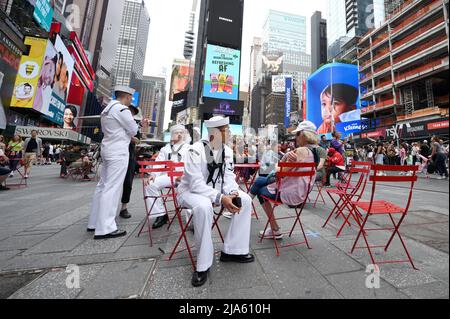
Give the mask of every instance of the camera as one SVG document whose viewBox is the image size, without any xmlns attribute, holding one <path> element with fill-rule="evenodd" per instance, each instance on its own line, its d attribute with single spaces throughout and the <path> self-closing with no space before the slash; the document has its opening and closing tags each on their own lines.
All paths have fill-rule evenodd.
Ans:
<svg viewBox="0 0 450 319">
<path fill-rule="evenodd" d="M 242 208 L 242 199 L 239 197 L 234 197 L 232 201 L 233 205 L 239 208 Z"/>
</svg>

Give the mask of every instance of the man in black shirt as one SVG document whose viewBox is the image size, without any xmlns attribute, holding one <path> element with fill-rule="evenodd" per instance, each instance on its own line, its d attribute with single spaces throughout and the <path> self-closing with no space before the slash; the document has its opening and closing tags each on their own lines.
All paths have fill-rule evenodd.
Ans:
<svg viewBox="0 0 450 319">
<path fill-rule="evenodd" d="M 426 139 L 422 144 L 420 148 L 420 155 L 426 158 L 428 158 L 431 154 L 431 150 L 428 144 L 428 142 Z"/>
<path fill-rule="evenodd" d="M 42 147 L 42 140 L 38 137 L 38 133 L 35 129 L 31 133 L 31 138 L 27 138 L 24 143 L 25 154 L 24 159 L 25 173 L 24 177 L 26 180 L 29 176 L 31 166 L 37 159 L 41 157 L 43 145 Z"/>
</svg>

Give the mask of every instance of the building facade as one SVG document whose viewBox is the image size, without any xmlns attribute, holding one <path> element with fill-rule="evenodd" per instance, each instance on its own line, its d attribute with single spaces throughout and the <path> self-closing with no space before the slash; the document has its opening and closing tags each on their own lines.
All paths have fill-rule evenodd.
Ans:
<svg viewBox="0 0 450 319">
<path fill-rule="evenodd" d="M 319 68 L 321 64 L 325 64 L 327 61 L 327 21 L 324 19 L 322 19 L 322 12 L 316 11 L 311 18 L 311 73 L 313 73 Z"/>
<path fill-rule="evenodd" d="M 125 2 L 120 30 L 117 50 L 115 60 L 113 75 L 113 85 L 124 85 L 133 87 L 139 92 L 142 84 L 145 56 L 147 45 L 148 34 L 150 23 L 150 18 L 147 9 L 143 0 L 126 0 Z"/>
<path fill-rule="evenodd" d="M 166 79 L 161 77 L 144 76 L 143 78 L 140 99 L 140 107 L 144 118 L 148 118 L 152 123 L 148 130 L 143 132 L 148 138 L 163 139 L 166 93 Z"/>
<path fill-rule="evenodd" d="M 414 123 L 430 123 L 437 122 L 442 124 L 427 127 L 446 128 L 446 134 L 441 134 L 448 136 L 449 92 L 448 94 L 449 76 L 448 20 L 446 20 L 447 8 L 443 1 L 437 0 L 422 0 L 420 1 L 408 1 L 381 26 L 363 37 L 359 42 L 361 52 L 358 57 L 360 68 L 360 81 L 363 118 L 366 118 L 364 128 L 367 133 L 375 132 L 386 135 L 390 138 L 418 138 L 429 133 L 433 134 L 432 129 L 420 131 L 410 129 Z M 394 128 L 404 128 L 402 133 L 396 132 Z M 407 135 L 410 130 L 415 134 Z"/>
<path fill-rule="evenodd" d="M 328 59 L 339 58 L 339 59 L 356 60 L 357 54 L 356 45 L 358 39 L 369 31 L 381 25 L 385 19 L 385 0 L 328 0 L 329 14 L 327 20 L 328 48 Z"/>
</svg>

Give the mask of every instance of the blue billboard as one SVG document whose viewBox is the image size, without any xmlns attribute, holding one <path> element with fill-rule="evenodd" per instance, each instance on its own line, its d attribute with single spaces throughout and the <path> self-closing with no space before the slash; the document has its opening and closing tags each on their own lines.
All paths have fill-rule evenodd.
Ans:
<svg viewBox="0 0 450 319">
<path fill-rule="evenodd" d="M 241 51 L 209 44 L 207 47 L 207 52 L 205 66 L 205 72 L 203 90 L 203 96 L 219 99 L 235 100 L 239 99 L 240 62 L 240 52 Z"/>
<path fill-rule="evenodd" d="M 307 79 L 307 99 L 306 118 L 318 127 L 318 134 L 326 135 L 329 140 L 333 132 L 340 132 L 344 137 L 361 131 L 361 106 L 359 92 L 359 80 L 358 67 L 355 65 L 339 63 L 332 63 L 324 66 L 318 70 Z"/>
<path fill-rule="evenodd" d="M 34 18 L 39 24 L 40 26 L 48 32 L 50 31 L 54 10 L 53 5 L 54 7 L 53 1 L 49 0 L 36 0 L 35 9 L 33 14 Z"/>
<path fill-rule="evenodd" d="M 291 114 L 292 106 L 292 90 L 293 82 L 291 77 L 286 77 L 285 80 L 285 126 L 286 128 L 290 127 Z"/>
</svg>

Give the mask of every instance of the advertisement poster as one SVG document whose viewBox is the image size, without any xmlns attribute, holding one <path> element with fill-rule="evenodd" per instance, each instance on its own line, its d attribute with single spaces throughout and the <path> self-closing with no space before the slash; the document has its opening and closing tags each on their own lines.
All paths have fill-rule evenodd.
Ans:
<svg viewBox="0 0 450 319">
<path fill-rule="evenodd" d="M 361 130 L 361 117 L 358 75 L 358 67 L 355 65 L 339 63 L 333 63 L 323 66 L 307 79 L 307 99 L 306 116 L 307 120 L 312 121 L 318 128 L 318 133 L 326 135 L 329 140 L 331 136 L 334 131 L 342 133 L 343 137 L 347 136 L 353 133 L 359 133 Z"/>
<path fill-rule="evenodd" d="M 46 41 L 46 46 L 45 55 L 41 63 L 42 67 L 38 75 L 38 79 L 36 89 L 35 99 L 33 105 L 33 109 L 41 113 L 46 114 L 46 111 L 48 108 L 52 94 L 55 81 L 56 68 L 57 60 L 57 56 L 56 51 L 51 41 Z"/>
<path fill-rule="evenodd" d="M 37 89 L 40 72 L 48 41 L 44 39 L 30 37 L 26 37 L 24 43 L 30 47 L 29 55 L 22 55 L 21 61 L 15 83 L 13 96 L 11 102 L 11 107 L 26 108 L 33 108 L 33 105 Z"/>
<path fill-rule="evenodd" d="M 290 118 L 292 107 L 292 93 L 293 81 L 292 77 L 286 77 L 285 80 L 285 126 L 286 128 L 290 127 Z"/>
<path fill-rule="evenodd" d="M 287 76 L 285 75 L 276 75 L 272 76 L 272 92 L 275 93 L 285 93 L 286 87 L 286 80 L 285 80 Z"/>
<path fill-rule="evenodd" d="M 54 80 L 52 95 L 47 109 L 45 103 L 43 107 L 44 109 L 42 113 L 51 121 L 59 125 L 63 125 L 63 119 L 72 76 L 74 68 L 74 61 L 60 37 L 58 35 L 55 40 L 56 58 L 56 70 Z"/>
<path fill-rule="evenodd" d="M 191 83 L 191 78 L 194 73 L 193 66 L 193 62 L 190 66 L 190 61 L 185 59 L 175 59 L 173 63 L 172 69 L 171 82 L 169 97 L 169 101 L 174 101 L 174 96 L 184 92 L 189 92 L 192 81 Z M 189 72 L 191 67 L 191 73 Z"/>
<path fill-rule="evenodd" d="M 228 48 L 212 45 L 207 45 L 207 54 L 205 68 L 205 76 L 203 92 L 203 96 L 220 99 L 239 100 L 239 87 L 240 65 L 240 51 Z"/>
<path fill-rule="evenodd" d="M 54 1 L 52 0 L 36 0 L 35 9 L 33 14 L 34 18 L 39 24 L 42 28 L 46 30 L 47 32 L 50 31 L 51 25 L 52 20 L 54 12 Z"/>
</svg>

